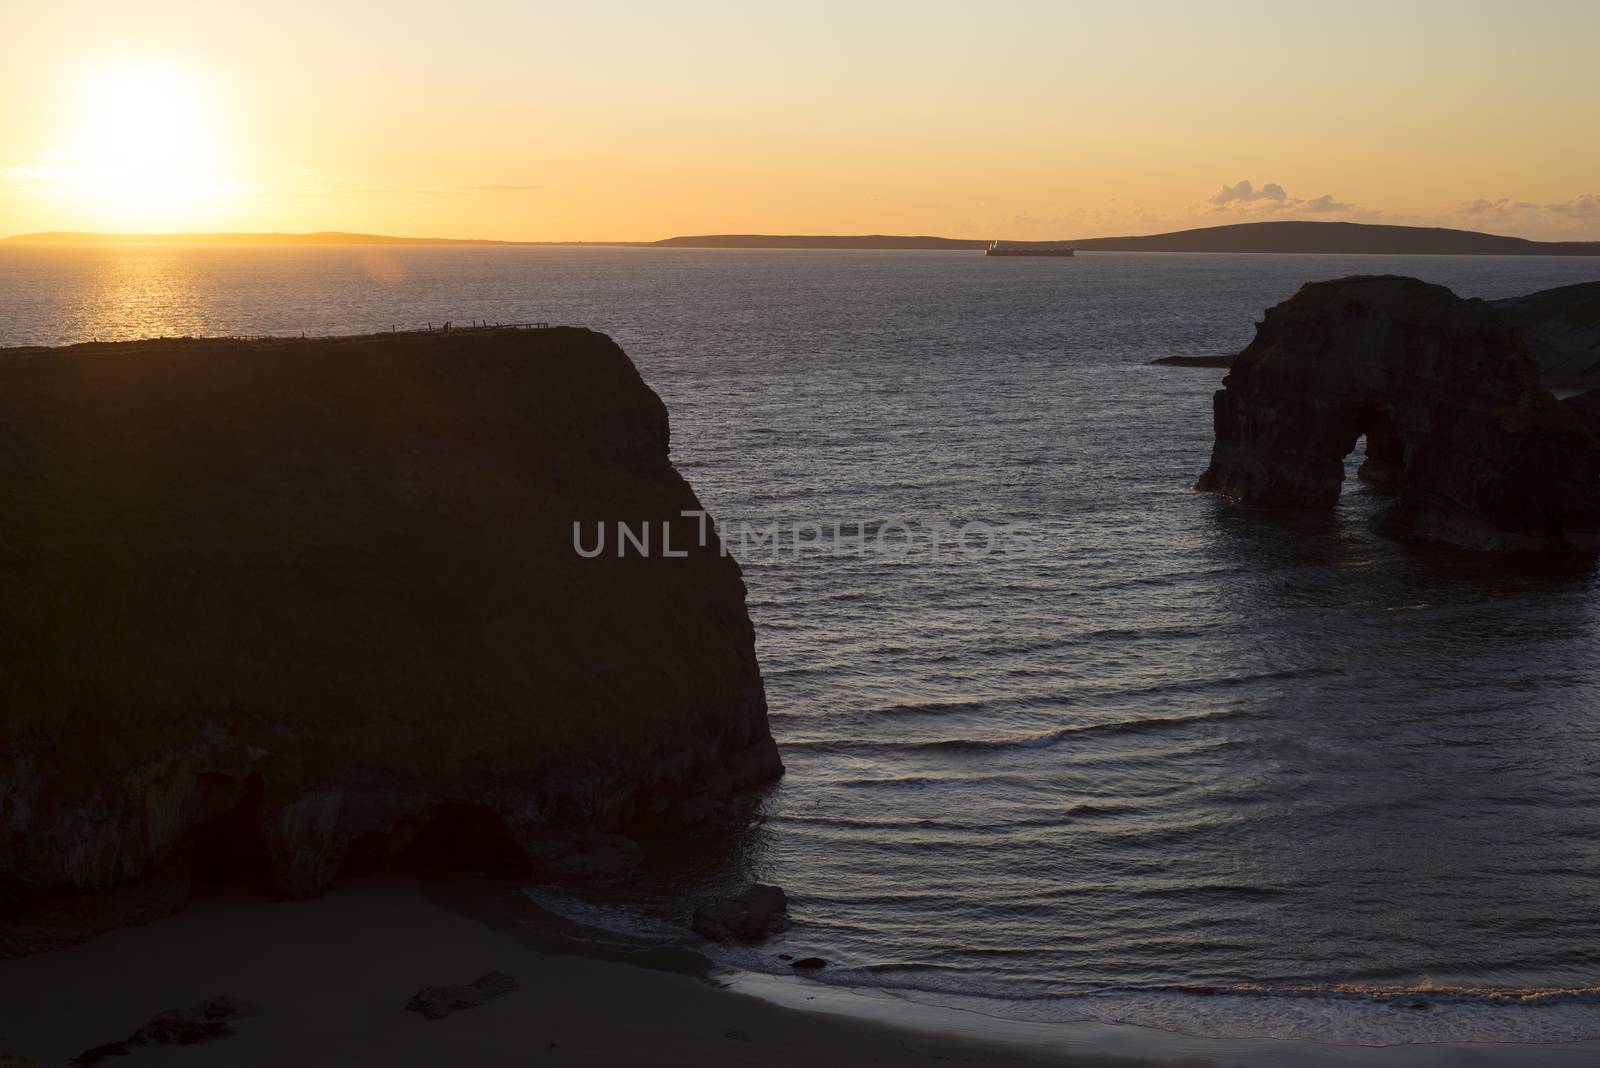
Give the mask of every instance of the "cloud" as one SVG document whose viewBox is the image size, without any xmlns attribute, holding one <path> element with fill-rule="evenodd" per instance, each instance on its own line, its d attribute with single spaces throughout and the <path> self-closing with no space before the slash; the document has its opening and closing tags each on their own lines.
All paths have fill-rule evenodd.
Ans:
<svg viewBox="0 0 1600 1068">
<path fill-rule="evenodd" d="M 1600 218 L 1600 197 L 1593 194 L 1585 194 L 1565 202 L 1547 205 L 1547 210 L 1568 217 L 1580 219 L 1591 219 Z"/>
<path fill-rule="evenodd" d="M 1337 201 L 1331 195 L 1325 194 L 1300 203 L 1297 210 L 1301 212 L 1315 214 L 1350 212 L 1356 210 L 1355 205 L 1347 202 Z"/>
<path fill-rule="evenodd" d="M 1565 201 L 1549 203 L 1539 203 L 1502 197 L 1494 199 L 1480 198 L 1459 205 L 1454 212 L 1460 217 L 1478 222 L 1502 222 L 1506 221 L 1543 222 L 1600 220 L 1600 197 L 1595 194 L 1583 194 Z"/>
<path fill-rule="evenodd" d="M 1211 213 L 1241 214 L 1258 217 L 1264 214 L 1278 216 L 1352 214 L 1365 218 L 1379 214 L 1348 202 L 1335 199 L 1330 193 L 1307 199 L 1291 196 L 1282 184 L 1270 182 L 1256 188 L 1250 180 L 1242 180 L 1232 185 L 1226 185 L 1207 200 Z"/>
<path fill-rule="evenodd" d="M 1232 203 L 1246 203 L 1260 201 L 1268 201 L 1280 203 L 1287 202 L 1289 198 L 1284 188 L 1276 183 L 1266 183 L 1257 191 L 1249 180 L 1242 180 L 1232 185 L 1223 187 L 1208 201 L 1219 208 Z"/>
<path fill-rule="evenodd" d="M 1538 210 L 1539 205 L 1523 201 L 1514 201 L 1509 198 L 1502 197 L 1494 200 L 1479 198 L 1461 205 L 1457 210 L 1457 214 L 1468 218 L 1481 219 L 1502 219 Z"/>
</svg>

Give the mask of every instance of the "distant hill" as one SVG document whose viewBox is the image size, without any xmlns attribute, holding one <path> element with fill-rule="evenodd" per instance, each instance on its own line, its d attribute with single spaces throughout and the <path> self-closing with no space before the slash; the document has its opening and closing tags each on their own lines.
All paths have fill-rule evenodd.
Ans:
<svg viewBox="0 0 1600 1068">
<path fill-rule="evenodd" d="M 838 236 L 727 234 L 675 237 L 653 242 L 654 247 L 707 248 L 801 249 L 893 250 L 981 250 L 991 243 L 986 240 L 915 236 L 876 235 Z"/>
<path fill-rule="evenodd" d="M 1600 256 L 1600 241 L 1544 242 L 1463 230 L 1335 222 L 1280 221 L 1233 224 L 1150 235 L 1027 243 L 1071 246 L 1081 251 L 1188 252 L 1445 255 L 1563 255 Z M 562 245 L 721 249 L 944 250 L 977 252 L 990 244 L 988 239 L 961 239 L 930 236 L 724 234 L 674 237 L 652 242 L 593 241 L 571 242 L 508 241 L 481 239 L 417 238 L 330 231 L 300 234 L 266 233 L 119 234 L 78 232 L 35 233 L 0 239 L 12 243 L 130 243 L 317 245 Z"/>
<path fill-rule="evenodd" d="M 326 245 L 428 245 L 471 246 L 645 244 L 640 242 L 534 242 L 481 239 L 425 238 L 367 234 L 333 231 L 305 233 L 193 233 L 141 234 L 56 231 L 18 235 L 0 240 L 12 243 L 79 244 L 102 243 L 205 244 Z"/>
<path fill-rule="evenodd" d="M 1144 236 L 1084 239 L 1072 243 L 1078 250 L 1091 251 L 1284 253 L 1452 255 L 1600 255 L 1600 242 L 1543 242 L 1457 229 L 1334 222 L 1276 221 L 1226 225 Z"/>
<path fill-rule="evenodd" d="M 9 242 L 74 244 L 81 243 L 284 244 L 506 244 L 498 241 L 469 239 L 411 238 L 332 231 L 296 234 L 290 233 L 195 233 L 135 234 L 56 231 L 18 235 L 4 239 Z"/>
<path fill-rule="evenodd" d="M 1600 242 L 1543 242 L 1462 230 L 1334 222 L 1279 221 L 1236 224 L 1144 236 L 1093 238 L 1044 244 L 1068 244 L 1081 251 L 1422 254 L 1477 255 L 1600 255 Z M 654 246 L 700 248 L 981 250 L 990 243 L 986 240 L 884 235 L 828 236 L 731 234 L 677 237 L 655 242 Z"/>
</svg>

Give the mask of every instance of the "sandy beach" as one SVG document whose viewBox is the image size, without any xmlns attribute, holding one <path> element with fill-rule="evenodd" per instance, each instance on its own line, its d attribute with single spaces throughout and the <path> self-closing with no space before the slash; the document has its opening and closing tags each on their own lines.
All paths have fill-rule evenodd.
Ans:
<svg viewBox="0 0 1600 1068">
<path fill-rule="evenodd" d="M 129 1037 L 156 1013 L 224 995 L 254 1004 L 231 1037 L 189 1046 L 145 1045 L 109 1064 L 239 1066 L 380 1064 L 393 1067 L 442 1065 L 925 1065 L 931 1062 L 994 1065 L 1575 1065 L 1596 1063 L 1596 1045 L 1513 1047 L 1494 1046 L 1324 1047 L 1301 1043 L 1209 1041 L 1127 1027 L 1018 1025 L 771 977 L 737 978 L 734 991 L 682 972 L 685 962 L 661 957 L 654 968 L 552 950 L 551 939 L 523 925 L 506 886 L 374 879 L 352 883 L 314 900 L 281 904 L 241 893 L 203 897 L 180 915 L 139 928 L 116 931 L 71 949 L 0 963 L 0 1050 L 62 1067 L 87 1049 Z M 514 975 L 520 988 L 481 1006 L 431 1021 L 404 1007 L 424 986 L 465 983 L 490 970 Z"/>
<path fill-rule="evenodd" d="M 691 976 L 530 948 L 491 917 L 473 917 L 440 904 L 415 883 L 374 879 L 310 901 L 278 904 L 238 895 L 202 900 L 177 917 L 108 935 L 68 950 L 0 964 L 0 996 L 7 1006 L 0 1049 L 62 1066 L 88 1048 L 126 1038 L 158 1011 L 189 1006 L 221 993 L 256 1004 L 258 1014 L 239 1020 L 235 1037 L 184 1047 L 150 1045 L 112 1063 L 252 1066 L 377 1064 L 399 1066 L 531 1064 L 814 1065 L 819 1063 L 924 1064 L 931 1058 L 971 1064 L 1039 1064 L 1044 1059 L 949 1035 L 918 1035 L 871 1023 L 815 1016 L 722 990 Z M 469 981 L 492 969 L 514 975 L 521 989 L 480 1007 L 432 1021 L 404 1008 L 420 987 Z"/>
</svg>

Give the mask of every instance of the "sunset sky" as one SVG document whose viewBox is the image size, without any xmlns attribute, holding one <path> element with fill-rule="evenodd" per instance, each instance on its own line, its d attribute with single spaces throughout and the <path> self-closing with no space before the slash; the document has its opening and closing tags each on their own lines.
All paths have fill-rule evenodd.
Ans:
<svg viewBox="0 0 1600 1068">
<path fill-rule="evenodd" d="M 260 3 L 6 0 L 0 8 L 0 234 L 47 230 L 325 230 L 538 240 L 636 240 L 709 232 L 930 234 L 1043 239 L 1149 232 L 1262 218 L 1314 218 L 1456 226 L 1534 237 L 1600 239 L 1600 79 L 1594 71 L 1600 4 L 1334 3 L 1195 4 L 943 3 L 552 3 L 470 0 L 447 4 L 370 0 Z"/>
</svg>

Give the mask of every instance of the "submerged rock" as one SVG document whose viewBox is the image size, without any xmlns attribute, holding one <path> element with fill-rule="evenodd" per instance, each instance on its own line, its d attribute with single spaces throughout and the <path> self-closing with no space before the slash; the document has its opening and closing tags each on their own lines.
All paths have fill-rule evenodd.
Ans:
<svg viewBox="0 0 1600 1068">
<path fill-rule="evenodd" d="M 709 940 L 754 943 L 788 928 L 787 897 L 782 889 L 774 885 L 755 883 L 742 893 L 698 907 L 694 912 L 691 923 L 692 929 Z"/>
<path fill-rule="evenodd" d="M 519 985 L 515 978 L 505 973 L 491 972 L 483 975 L 470 984 L 427 987 L 415 994 L 406 1006 L 406 1010 L 418 1013 L 430 1020 L 442 1019 L 458 1011 L 477 1007 L 519 989 Z"/>
<path fill-rule="evenodd" d="M 0 899 L 0 956 L 42 949 L 181 906 L 192 872 L 218 868 L 260 880 L 285 896 L 316 894 L 342 872 L 410 862 L 483 862 L 530 869 L 529 845 L 565 833 L 652 832 L 780 775 L 740 572 L 669 457 L 668 412 L 622 351 L 601 333 L 562 328 L 302 340 L 171 340 L 0 351 Z M 619 545 L 618 522 L 651 545 L 650 555 Z M 600 866 L 629 863 L 620 846 Z M 603 524 L 606 551 L 590 551 Z"/>
<path fill-rule="evenodd" d="M 1540 385 L 1538 368 L 1516 330 L 1483 300 L 1463 300 L 1442 287 L 1400 277 L 1378 275 L 1305 285 L 1294 297 L 1270 310 L 1214 397 L 1215 442 L 1211 462 L 1197 487 L 1262 507 L 1326 509 L 1340 494 L 1345 457 L 1365 434 L 1369 451 L 1360 475 L 1395 500 L 1378 522 L 1380 533 L 1480 550 L 1600 550 L 1600 445 L 1572 407 L 1558 402 Z"/>
<path fill-rule="evenodd" d="M 797 970 L 811 971 L 820 970 L 828 966 L 828 962 L 824 959 L 819 957 L 811 956 L 792 961 L 791 967 Z"/>
</svg>

